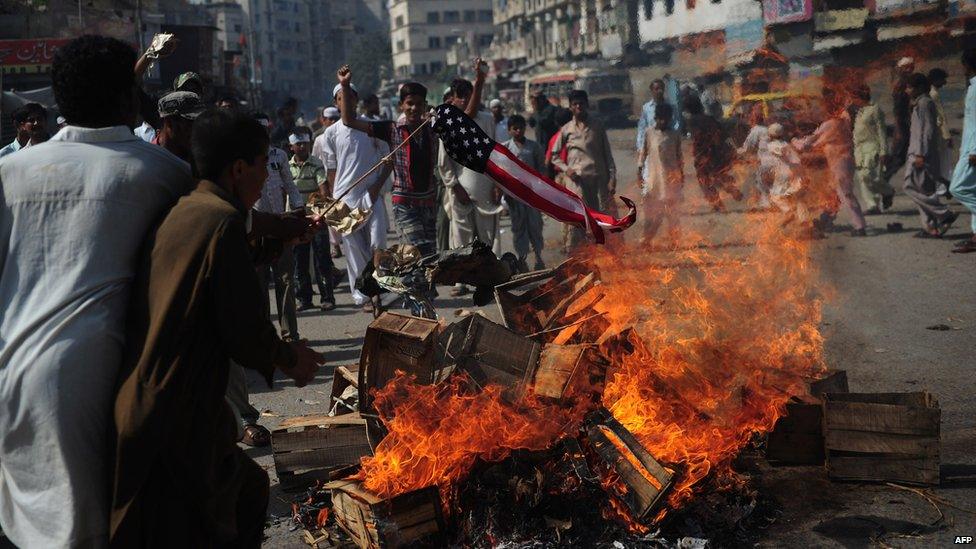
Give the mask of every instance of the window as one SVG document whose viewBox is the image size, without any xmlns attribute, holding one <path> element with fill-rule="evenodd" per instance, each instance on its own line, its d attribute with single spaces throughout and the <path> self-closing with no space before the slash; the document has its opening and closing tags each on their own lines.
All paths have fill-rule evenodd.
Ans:
<svg viewBox="0 0 976 549">
<path fill-rule="evenodd" d="M 693 10 L 696 6 L 696 0 L 685 0 L 687 10 Z"/>
<path fill-rule="evenodd" d="M 444 23 L 456 23 L 460 21 L 460 11 L 444 11 Z"/>
<path fill-rule="evenodd" d="M 436 24 L 440 23 L 440 16 L 439 12 L 427 12 L 427 24 Z"/>
<path fill-rule="evenodd" d="M 675 0 L 664 0 L 665 8 L 665 12 L 668 16 L 669 15 L 673 14 L 675 5 Z"/>
<path fill-rule="evenodd" d="M 398 28 L 403 26 L 404 24 L 404 19 L 402 15 L 398 15 L 395 19 L 395 27 Z"/>
<path fill-rule="evenodd" d="M 433 49 L 441 49 L 441 38 L 432 36 L 433 37 L 428 37 L 428 48 Z"/>
<path fill-rule="evenodd" d="M 294 25 L 294 32 L 296 33 L 300 33 L 301 31 L 301 24 L 297 22 Z"/>
<path fill-rule="evenodd" d="M 438 61 L 430 62 L 430 73 L 435 75 L 440 73 L 443 69 L 443 63 Z"/>
<path fill-rule="evenodd" d="M 240 24 L 235 24 L 233 27 L 235 33 L 240 33 L 242 28 Z"/>
<path fill-rule="evenodd" d="M 295 13 L 299 13 L 299 5 L 296 1 L 294 4 L 293 2 L 293 12 Z"/>
<path fill-rule="evenodd" d="M 654 4 L 654 0 L 643 0 L 643 5 L 644 17 L 646 21 L 652 19 L 653 15 Z"/>
<path fill-rule="evenodd" d="M 465 10 L 463 16 L 464 14 L 464 22 L 475 22 L 477 19 L 477 15 L 475 10 Z"/>
<path fill-rule="evenodd" d="M 397 52 L 401 52 L 405 50 L 405 41 L 403 40 L 398 40 L 396 43 Z"/>
<path fill-rule="evenodd" d="M 479 10 L 477 18 L 479 22 L 489 22 L 489 23 L 493 21 L 493 16 L 491 10 Z"/>
<path fill-rule="evenodd" d="M 414 73 L 419 75 L 423 75 L 427 73 L 427 65 L 423 63 L 419 63 L 414 65 Z"/>
<path fill-rule="evenodd" d="M 478 46 L 484 48 L 490 46 L 492 42 L 493 38 L 493 34 L 484 34 L 478 36 Z"/>
<path fill-rule="evenodd" d="M 445 48 L 449 48 L 453 45 L 458 42 L 459 38 L 458 36 L 452 36 L 454 35 L 450 36 L 444 37 L 444 46 Z"/>
</svg>

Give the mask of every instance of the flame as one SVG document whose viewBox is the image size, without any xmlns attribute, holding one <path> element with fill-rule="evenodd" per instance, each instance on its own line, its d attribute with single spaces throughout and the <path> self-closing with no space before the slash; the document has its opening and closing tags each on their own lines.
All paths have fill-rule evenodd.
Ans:
<svg viewBox="0 0 976 549">
<path fill-rule="evenodd" d="M 725 237 L 735 245 L 710 247 L 704 234 L 688 234 L 674 252 L 662 255 L 641 253 L 641 244 L 633 242 L 613 253 L 598 247 L 586 252 L 601 269 L 603 283 L 592 290 L 606 295 L 595 307 L 612 323 L 611 331 L 629 329 L 629 345 L 604 345 L 612 361 L 602 403 L 661 463 L 679 465 L 681 472 L 668 499 L 669 508 L 677 508 L 693 496 L 695 486 L 709 475 L 734 483 L 731 461 L 755 433 L 770 430 L 791 396 L 805 391 L 805 380 L 823 369 L 823 340 L 818 328 L 822 299 L 815 265 L 810 256 L 810 243 L 783 230 L 783 215 L 771 213 L 761 215 L 731 214 L 737 219 Z M 502 399 L 502 387 L 490 386 L 473 393 L 460 377 L 440 386 L 420 386 L 402 374 L 376 393 L 376 406 L 390 433 L 378 446 L 373 457 L 364 458 L 359 477 L 367 488 L 383 498 L 432 485 L 439 485 L 446 511 L 451 512 L 456 490 L 477 460 L 504 460 L 514 449 L 543 450 L 578 427 L 590 403 L 561 407 L 529 396 L 515 405 Z M 641 530 L 618 502 L 611 501 L 607 513 Z M 603 483 L 620 491 L 620 483 L 605 476 Z"/>
<path fill-rule="evenodd" d="M 465 376 L 455 376 L 444 384 L 436 386 L 417 385 L 413 377 L 400 373 L 376 394 L 375 404 L 390 433 L 378 444 L 373 457 L 362 458 L 362 471 L 357 475 L 367 489 L 385 498 L 428 486 L 438 485 L 446 511 L 450 512 L 456 488 L 479 458 L 488 461 L 502 461 L 515 449 L 544 450 L 565 433 L 577 429 L 583 415 L 582 408 L 563 408 L 544 403 L 532 395 L 525 397 L 516 404 L 510 404 L 503 399 L 501 386 L 489 385 L 480 391 L 472 392 Z"/>
</svg>

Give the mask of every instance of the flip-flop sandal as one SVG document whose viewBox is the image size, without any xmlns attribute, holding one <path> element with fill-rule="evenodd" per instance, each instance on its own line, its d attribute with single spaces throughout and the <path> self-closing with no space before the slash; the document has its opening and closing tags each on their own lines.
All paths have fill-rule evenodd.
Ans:
<svg viewBox="0 0 976 549">
<path fill-rule="evenodd" d="M 270 433 L 267 428 L 260 425 L 246 425 L 244 429 L 243 435 L 240 441 L 249 446 L 256 447 L 264 447 L 270 445 Z"/>
</svg>

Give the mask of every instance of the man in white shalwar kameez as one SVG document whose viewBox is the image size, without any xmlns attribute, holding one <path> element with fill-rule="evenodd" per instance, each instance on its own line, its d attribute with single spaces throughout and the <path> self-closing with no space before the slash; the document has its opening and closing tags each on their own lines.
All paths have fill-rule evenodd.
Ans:
<svg viewBox="0 0 976 549">
<path fill-rule="evenodd" d="M 104 547 L 108 542 L 110 480 L 108 476 L 112 409 L 119 368 L 123 359 L 125 322 L 130 286 L 145 236 L 192 183 L 189 165 L 164 149 L 141 140 L 132 133 L 138 110 L 134 72 L 136 54 L 127 44 L 111 38 L 86 36 L 73 41 L 57 51 L 52 70 L 54 94 L 68 125 L 47 142 L 0 160 L 0 403 L 0 528 L 17 547 Z"/>
<path fill-rule="evenodd" d="M 450 158 L 441 143 L 438 159 L 438 172 L 447 190 L 450 210 L 450 248 L 464 247 L 477 239 L 489 245 L 496 254 L 500 256 L 499 215 L 501 211 L 500 198 L 494 182 L 489 177 L 459 165 Z M 484 82 L 485 74 L 478 58 L 476 62 L 476 84 L 460 78 L 453 81 L 451 87 L 453 104 L 466 112 L 491 139 L 495 139 L 496 124 L 492 114 L 480 108 L 481 92 Z M 463 295 L 468 291 L 465 286 L 458 284 L 450 295 Z"/>
<path fill-rule="evenodd" d="M 378 147 L 373 137 L 339 122 L 330 126 L 322 135 L 325 163 L 334 197 L 342 196 L 342 201 L 352 209 L 356 208 L 372 210 L 370 221 L 350 234 L 342 236 L 343 253 L 346 259 L 349 283 L 355 304 L 367 312 L 373 312 L 373 305 L 368 297 L 355 289 L 355 283 L 372 257 L 372 251 L 378 247 L 373 239 L 384 239 L 388 225 L 384 202 L 381 197 L 381 189 L 390 173 L 391 167 L 387 165 L 377 170 L 364 181 L 353 187 L 355 183 L 379 161 L 385 149 Z M 341 110 L 355 112 L 358 97 L 355 88 L 351 87 L 349 92 L 342 92 L 342 86 L 337 84 L 332 93 Z"/>
</svg>

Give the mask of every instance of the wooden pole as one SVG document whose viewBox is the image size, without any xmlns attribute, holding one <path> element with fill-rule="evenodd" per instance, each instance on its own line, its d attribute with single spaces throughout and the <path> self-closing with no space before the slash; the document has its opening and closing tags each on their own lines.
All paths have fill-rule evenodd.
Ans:
<svg viewBox="0 0 976 549">
<path fill-rule="evenodd" d="M 338 196 L 334 197 L 334 201 L 319 217 L 323 217 L 329 213 L 339 202 L 342 198 L 359 185 L 385 163 L 391 159 L 394 153 L 398 151 L 407 143 L 419 132 L 430 123 L 431 118 L 429 117 L 419 126 L 404 140 L 395 148 L 378 162 L 368 171 L 364 174 Z"/>
</svg>

